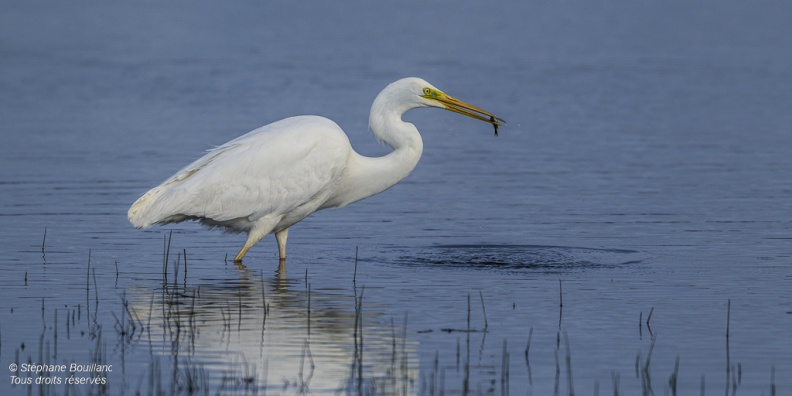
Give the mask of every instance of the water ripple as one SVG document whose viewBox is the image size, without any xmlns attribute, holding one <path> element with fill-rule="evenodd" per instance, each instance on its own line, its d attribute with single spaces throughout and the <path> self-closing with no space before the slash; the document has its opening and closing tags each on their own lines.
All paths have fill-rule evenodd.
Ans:
<svg viewBox="0 0 792 396">
<path fill-rule="evenodd" d="M 520 272 L 528 271 L 532 272 L 555 273 L 604 268 L 628 266 L 640 263 L 650 256 L 646 253 L 634 250 L 555 246 L 531 245 L 438 245 L 416 251 L 414 255 L 403 255 L 398 258 L 399 264 L 461 268 L 470 268 Z"/>
</svg>

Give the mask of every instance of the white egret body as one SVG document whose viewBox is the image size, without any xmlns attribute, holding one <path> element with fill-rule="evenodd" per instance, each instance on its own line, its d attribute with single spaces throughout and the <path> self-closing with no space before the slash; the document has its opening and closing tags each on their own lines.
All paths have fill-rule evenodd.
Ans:
<svg viewBox="0 0 792 396">
<path fill-rule="evenodd" d="M 248 238 L 234 260 L 240 262 L 250 248 L 271 232 L 275 234 L 281 260 L 286 258 L 285 246 L 289 228 L 317 210 L 343 206 L 386 190 L 404 178 L 414 169 L 422 154 L 423 142 L 415 126 L 400 119 L 403 113 L 413 108 L 436 107 L 454 111 L 499 126 L 504 121 L 488 112 L 450 97 L 422 79 L 405 78 L 388 85 L 376 98 L 371 108 L 369 125 L 375 137 L 395 150 L 382 157 L 365 157 L 353 150 L 347 136 L 335 122 L 319 116 L 299 116 L 284 119 L 259 128 L 215 148 L 139 198 L 129 209 L 128 218 L 136 228 L 145 228 L 153 225 L 195 220 L 209 226 L 223 227 L 232 232 L 248 232 Z"/>
</svg>

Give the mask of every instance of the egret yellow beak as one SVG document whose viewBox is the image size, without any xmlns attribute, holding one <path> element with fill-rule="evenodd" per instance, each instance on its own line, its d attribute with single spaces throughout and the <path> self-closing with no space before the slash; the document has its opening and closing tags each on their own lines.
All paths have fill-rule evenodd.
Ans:
<svg viewBox="0 0 792 396">
<path fill-rule="evenodd" d="M 506 125 L 506 121 L 492 113 L 452 97 L 440 91 L 431 89 L 425 89 L 423 97 L 427 99 L 434 100 L 442 104 L 442 108 L 476 119 L 492 124 L 495 128 L 495 135 L 497 136 L 498 126 Z"/>
</svg>

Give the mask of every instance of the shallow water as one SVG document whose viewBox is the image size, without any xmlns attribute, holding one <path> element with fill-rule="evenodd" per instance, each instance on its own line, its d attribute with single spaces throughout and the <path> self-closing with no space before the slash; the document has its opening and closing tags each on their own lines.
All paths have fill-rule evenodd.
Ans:
<svg viewBox="0 0 792 396">
<path fill-rule="evenodd" d="M 450 393 L 589 394 L 706 393 L 787 394 L 792 388 L 792 355 L 787 336 L 792 325 L 792 219 L 792 113 L 792 56 L 789 52 L 792 8 L 769 2 L 640 3 L 524 2 L 412 2 L 371 6 L 349 2 L 326 4 L 184 2 L 136 5 L 37 1 L 6 5 L 0 16 L 0 247 L 0 359 L 6 367 L 28 363 L 113 365 L 103 387 L 63 384 L 69 375 L 53 373 L 63 383 L 53 386 L 0 384 L 2 394 L 175 393 Z M 267 122 L 295 114 L 324 114 L 340 123 L 358 151 L 374 156 L 386 152 L 366 131 L 369 103 L 384 85 L 406 75 L 421 75 L 448 93 L 493 111 L 510 122 L 495 139 L 483 124 L 447 112 L 415 111 L 405 116 L 424 133 L 425 155 L 411 176 L 388 192 L 342 209 L 319 213 L 291 229 L 287 268 L 280 272 L 272 236 L 254 248 L 242 268 L 229 262 L 244 239 L 188 224 L 138 231 L 126 222 L 126 208 L 141 194 L 208 149 Z M 40 376 L 19 372 L 20 381 Z"/>
</svg>

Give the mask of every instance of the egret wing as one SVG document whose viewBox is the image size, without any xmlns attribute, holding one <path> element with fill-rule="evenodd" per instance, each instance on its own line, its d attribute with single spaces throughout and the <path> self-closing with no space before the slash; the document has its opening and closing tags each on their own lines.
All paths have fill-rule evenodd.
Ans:
<svg viewBox="0 0 792 396">
<path fill-rule="evenodd" d="M 305 116 L 290 118 L 262 127 L 227 143 L 211 151 L 144 195 L 130 210 L 130 220 L 142 227 L 157 223 L 177 222 L 188 219 L 199 219 L 209 224 L 227 226 L 243 232 L 251 223 L 264 216 L 287 216 L 303 218 L 315 210 L 331 194 L 346 164 L 350 149 L 347 137 L 335 123 L 322 117 Z M 134 222 L 136 216 L 140 221 Z"/>
</svg>

